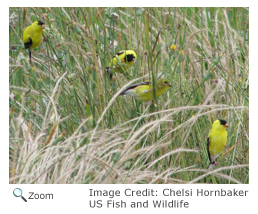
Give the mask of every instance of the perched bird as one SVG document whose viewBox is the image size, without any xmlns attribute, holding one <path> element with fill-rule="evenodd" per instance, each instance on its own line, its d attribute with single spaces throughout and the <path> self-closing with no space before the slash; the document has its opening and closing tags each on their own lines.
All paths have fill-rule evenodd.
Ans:
<svg viewBox="0 0 258 214">
<path fill-rule="evenodd" d="M 134 97 L 136 100 L 141 101 L 149 101 L 153 99 L 154 98 L 153 87 L 149 82 L 142 82 L 130 86 L 120 93 L 120 95 L 128 95 Z M 158 97 L 168 89 L 168 87 L 172 87 L 171 83 L 166 79 L 160 79 L 155 82 L 156 94 L 157 98 Z"/>
<path fill-rule="evenodd" d="M 109 64 L 109 67 L 106 68 L 109 75 L 112 80 L 113 72 L 113 71 L 125 74 L 127 70 L 131 68 L 134 64 L 134 60 L 138 59 L 136 54 L 135 51 L 131 50 L 123 50 L 119 52 L 112 58 L 112 59 Z"/>
<path fill-rule="evenodd" d="M 227 137 L 227 133 L 226 129 L 228 126 L 227 122 L 224 120 L 220 119 L 213 122 L 212 128 L 209 133 L 209 135 L 207 141 L 207 147 L 210 163 L 208 167 L 208 169 L 213 169 L 217 164 L 216 159 L 222 152 L 226 147 Z"/>
<path fill-rule="evenodd" d="M 23 36 L 23 40 L 25 48 L 25 49 L 29 49 L 29 54 L 30 62 L 31 64 L 31 49 L 33 49 L 39 46 L 41 41 L 41 37 L 43 30 L 45 27 L 45 26 L 44 22 L 40 21 L 35 21 L 32 25 L 28 26 L 24 31 Z"/>
</svg>

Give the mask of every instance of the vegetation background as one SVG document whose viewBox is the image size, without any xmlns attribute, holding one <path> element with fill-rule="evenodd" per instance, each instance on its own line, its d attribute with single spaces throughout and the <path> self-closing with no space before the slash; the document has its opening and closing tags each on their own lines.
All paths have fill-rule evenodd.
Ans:
<svg viewBox="0 0 258 214">
<path fill-rule="evenodd" d="M 9 149 L 10 183 L 180 183 L 249 183 L 249 8 L 9 8 L 9 88 L 10 92 L 9 107 Z M 133 83 L 156 80 L 161 77 L 169 79 L 173 86 L 152 104 L 136 102 L 133 98 L 118 96 L 120 90 Z M 228 151 L 219 158 L 220 167 L 208 172 L 207 137 L 213 121 L 220 118 L 228 121 Z M 138 56 L 135 65 L 130 72 L 133 78 L 129 79 L 121 74 L 116 74 L 116 78 L 109 79 L 105 69 L 116 52 L 126 49 L 134 49 Z M 44 21 L 46 26 L 40 46 L 32 52 L 32 66 L 28 61 L 28 53 L 22 42 L 22 35 L 25 28 L 36 20 Z"/>
</svg>

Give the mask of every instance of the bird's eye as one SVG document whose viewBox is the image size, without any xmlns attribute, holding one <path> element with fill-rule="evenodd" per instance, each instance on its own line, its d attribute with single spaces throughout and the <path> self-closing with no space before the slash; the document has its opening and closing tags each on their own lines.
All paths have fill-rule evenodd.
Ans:
<svg viewBox="0 0 258 214">
<path fill-rule="evenodd" d="M 167 84 L 167 81 L 163 82 L 166 84 Z"/>
</svg>

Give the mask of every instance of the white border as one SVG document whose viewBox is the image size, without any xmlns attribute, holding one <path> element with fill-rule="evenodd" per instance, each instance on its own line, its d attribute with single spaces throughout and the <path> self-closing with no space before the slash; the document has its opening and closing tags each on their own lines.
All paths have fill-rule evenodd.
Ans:
<svg viewBox="0 0 258 214">
<path fill-rule="evenodd" d="M 257 131 L 257 88 L 258 73 L 256 64 L 257 60 L 257 19 L 257 8 L 254 1 L 244 1 L 236 0 L 232 2 L 219 0 L 211 2 L 206 0 L 200 1 L 169 1 L 161 0 L 147 3 L 140 1 L 87 1 L 80 1 L 60 2 L 46 0 L 42 2 L 38 1 L 28 1 L 24 2 L 13 0 L 8 2 L 8 7 L 21 6 L 43 6 L 39 4 L 47 5 L 52 7 L 57 6 L 89 6 L 93 7 L 98 6 L 110 7 L 119 6 L 125 6 L 129 7 L 144 6 L 160 7 L 165 6 L 178 7 L 186 6 L 191 7 L 195 6 L 210 7 L 230 6 L 249 7 L 250 21 L 250 105 L 250 170 L 250 184 L 242 185 L 236 185 L 232 184 L 228 185 L 44 185 L 40 184 L 34 185 L 17 185 L 9 184 L 9 156 L 8 152 L 9 132 L 7 124 L 9 120 L 7 112 L 9 112 L 7 101 L 9 92 L 8 87 L 8 63 L 7 45 L 9 47 L 7 34 L 9 26 L 9 8 L 5 7 L 1 14 L 1 74 L 5 76 L 1 80 L 1 99 L 3 99 L 1 107 L 1 131 L 4 136 L 1 141 L 0 157 L 1 169 L 2 172 L 0 177 L 1 189 L 1 213 L 93 213 L 121 213 L 121 211 L 125 213 L 139 213 L 143 211 L 158 211 L 164 213 L 187 213 L 191 211 L 208 214 L 217 213 L 253 213 L 257 208 L 255 199 L 257 199 L 257 173 L 258 169 L 257 164 L 258 138 L 255 134 Z M 89 203 L 88 188 L 103 189 L 118 189 L 122 191 L 125 188 L 133 188 L 138 189 L 153 188 L 160 192 L 166 187 L 177 189 L 190 189 L 203 188 L 212 190 L 221 188 L 228 189 L 236 188 L 250 191 L 247 197 L 178 197 L 175 199 L 189 201 L 191 207 L 187 209 L 106 209 L 90 209 L 88 205 Z M 19 186 L 23 191 L 24 198 L 28 198 L 28 192 L 32 191 L 40 193 L 54 193 L 54 200 L 31 200 L 26 203 L 19 198 L 15 198 L 12 193 L 13 189 Z M 116 198 L 119 200 L 125 200 L 129 202 L 131 200 L 147 200 L 143 197 L 128 197 L 123 196 Z M 106 200 L 104 196 L 97 199 Z"/>
</svg>

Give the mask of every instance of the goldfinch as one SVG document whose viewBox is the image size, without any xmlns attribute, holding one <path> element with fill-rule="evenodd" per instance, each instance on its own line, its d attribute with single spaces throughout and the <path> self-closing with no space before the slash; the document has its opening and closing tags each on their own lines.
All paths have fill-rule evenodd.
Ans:
<svg viewBox="0 0 258 214">
<path fill-rule="evenodd" d="M 41 37 L 43 30 L 45 27 L 45 26 L 44 22 L 40 21 L 35 21 L 32 25 L 28 26 L 24 31 L 23 36 L 23 41 L 25 48 L 25 49 L 29 49 L 29 54 L 30 62 L 31 64 L 31 49 L 33 49 L 39 46 L 41 41 Z"/>
<path fill-rule="evenodd" d="M 227 133 L 226 129 L 228 126 L 227 122 L 224 120 L 220 119 L 213 122 L 212 128 L 209 133 L 209 135 L 207 141 L 207 146 L 208 154 L 210 162 L 208 169 L 213 169 L 217 164 L 216 160 L 219 155 L 223 152 L 224 148 L 226 148 L 227 137 Z"/>
<path fill-rule="evenodd" d="M 115 72 L 124 73 L 122 74 L 126 73 L 127 75 L 126 71 L 131 68 L 134 64 L 134 62 L 137 58 L 135 51 L 131 50 L 123 50 L 119 52 L 118 52 L 112 59 L 109 64 L 109 67 L 106 68 L 109 75 L 112 80 L 113 72 L 113 71 Z"/>
<path fill-rule="evenodd" d="M 153 86 L 148 82 L 142 82 L 130 86 L 120 93 L 120 95 L 128 95 L 133 97 L 137 100 L 140 101 L 144 101 L 144 102 L 152 100 L 154 97 L 153 90 Z M 158 97 L 163 93 L 170 87 L 172 87 L 171 83 L 166 79 L 160 79 L 155 82 L 156 91 L 156 96 Z"/>
</svg>

